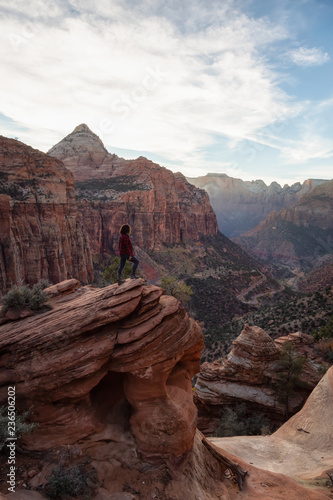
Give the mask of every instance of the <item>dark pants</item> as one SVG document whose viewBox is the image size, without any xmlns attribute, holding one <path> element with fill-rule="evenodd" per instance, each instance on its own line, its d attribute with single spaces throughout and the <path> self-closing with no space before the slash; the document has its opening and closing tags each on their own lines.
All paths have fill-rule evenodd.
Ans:
<svg viewBox="0 0 333 500">
<path fill-rule="evenodd" d="M 120 256 L 120 264 L 118 270 L 118 279 L 121 279 L 121 275 L 124 267 L 126 263 L 126 260 L 129 260 L 129 256 L 127 255 L 123 255 L 125 256 Z M 132 256 L 131 257 L 130 263 L 131 261 L 133 264 L 132 273 L 130 274 L 135 275 L 136 270 L 139 263 L 139 261 L 136 257 Z"/>
</svg>

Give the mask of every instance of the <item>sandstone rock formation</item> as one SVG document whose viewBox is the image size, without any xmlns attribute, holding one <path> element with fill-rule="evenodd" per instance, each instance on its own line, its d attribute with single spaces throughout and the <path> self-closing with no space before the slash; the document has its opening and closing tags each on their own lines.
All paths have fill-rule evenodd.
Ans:
<svg viewBox="0 0 333 500">
<path fill-rule="evenodd" d="M 250 181 L 245 181 L 231 177 L 225 174 L 206 174 L 208 175 L 196 178 L 187 178 L 188 181 L 198 187 L 206 190 L 209 195 L 210 201 L 217 217 L 218 224 L 220 231 L 230 238 L 235 237 L 255 227 L 266 217 L 273 211 L 278 211 L 285 207 L 289 207 L 293 205 L 305 194 L 312 191 L 317 186 L 327 181 L 321 180 L 309 179 L 301 183 L 296 183 L 291 186 L 287 185 L 281 187 L 278 183 L 272 182 L 268 187 L 262 180 Z"/>
<path fill-rule="evenodd" d="M 83 283 L 92 280 L 92 263 L 88 238 L 83 228 L 82 217 L 77 209 L 75 198 L 73 175 L 59 161 L 15 140 L 0 137 L 0 162 L 1 166 L 0 181 L 0 293 L 16 284 L 26 284 L 37 283 L 42 277 L 53 283 L 72 277 L 79 278 Z"/>
<path fill-rule="evenodd" d="M 289 413 L 293 414 L 300 409 L 311 391 L 322 377 L 322 367 L 313 352 L 312 346 L 314 342 L 313 338 L 300 332 L 274 340 L 259 327 L 246 325 L 241 334 L 233 342 L 233 347 L 227 358 L 210 363 L 203 363 L 196 383 L 195 400 L 199 409 L 199 418 L 198 427 L 208 435 L 212 435 L 218 426 L 224 409 L 229 406 L 233 407 L 240 403 L 245 403 L 250 410 L 267 415 L 272 420 L 278 422 L 283 420 L 286 408 L 279 396 L 274 384 L 282 370 L 281 361 L 281 345 L 286 342 L 291 342 L 299 354 L 308 358 L 301 375 L 302 385 L 289 399 Z"/>
<path fill-rule="evenodd" d="M 146 250 L 158 249 L 163 243 L 170 244 L 198 240 L 200 235 L 212 235 L 217 233 L 217 225 L 215 213 L 210 205 L 207 193 L 188 183 L 182 174 L 176 174 L 142 157 L 132 160 L 125 160 L 107 152 L 100 139 L 83 123 L 50 150 L 49 154 L 63 161 L 65 166 L 72 171 L 75 179 L 79 210 L 83 215 L 93 254 L 110 253 L 117 251 L 119 226 L 129 222 L 133 227 L 133 239 L 135 244 Z"/>
<path fill-rule="evenodd" d="M 231 500 L 279 499 L 298 500 L 324 500 L 327 496 L 307 490 L 288 477 L 261 470 L 222 450 L 216 456 L 203 445 L 203 436 L 196 428 L 196 409 L 192 400 L 191 378 L 199 369 L 199 360 L 203 342 L 201 330 L 174 298 L 162 295 L 162 290 L 154 286 L 143 286 L 141 280 L 128 280 L 120 287 L 114 285 L 100 290 L 90 286 L 83 287 L 74 279 L 50 287 L 48 291 L 53 309 L 45 313 L 0 326 L 0 406 L 7 402 L 8 385 L 15 386 L 17 411 L 31 410 L 31 420 L 39 423 L 39 427 L 17 441 L 18 446 L 25 448 L 17 474 L 16 492 L 5 496 L 9 500 L 41 500 L 47 491 L 45 487 L 56 465 L 66 457 L 76 464 L 87 460 L 98 477 L 90 497 L 96 500 L 170 499 Z M 240 469 L 248 472 L 240 491 L 232 471 Z M 0 481 L 0 491 L 7 491 L 5 483 Z M 7 466 L 0 463 L 1 471 Z"/>
<path fill-rule="evenodd" d="M 200 327 L 190 318 L 177 300 L 170 296 L 162 296 L 163 289 L 153 286 L 142 287 L 142 280 L 128 280 L 121 286 L 113 285 L 103 289 L 88 287 L 77 288 L 77 280 L 70 280 L 70 287 L 59 285 L 50 289 L 52 311 L 5 325 L 0 327 L 0 351 L 5 353 L 1 359 L 1 379 L 0 400 L 5 401 L 8 386 L 15 381 L 18 409 L 33 408 L 33 419 L 39 423 L 39 428 L 26 440 L 25 447 L 31 450 L 49 450 L 58 446 L 71 444 L 104 430 L 109 423 L 130 417 L 131 426 L 137 440 L 139 450 L 144 453 L 179 456 L 191 449 L 196 427 L 196 409 L 192 401 L 191 378 L 198 371 L 203 339 Z"/>
<path fill-rule="evenodd" d="M 326 491 L 330 499 L 330 481 L 327 471 L 332 474 L 333 464 L 332 450 L 333 446 L 333 428 L 332 424 L 333 404 L 333 368 L 332 366 L 310 395 L 302 410 L 295 415 L 271 436 L 264 436 L 220 438 L 211 438 L 212 442 L 225 451 L 235 454 L 243 460 L 250 461 L 257 467 L 265 469 L 275 473 L 284 474 L 314 488 L 318 486 L 322 486 L 322 492 Z"/>
<path fill-rule="evenodd" d="M 292 207 L 283 209 L 279 212 L 273 212 L 257 227 L 233 240 L 251 253 L 265 261 L 298 267 L 308 270 L 317 266 L 327 255 L 331 256 L 333 252 L 333 181 L 327 181 L 314 189 L 309 193 L 305 195 Z"/>
</svg>

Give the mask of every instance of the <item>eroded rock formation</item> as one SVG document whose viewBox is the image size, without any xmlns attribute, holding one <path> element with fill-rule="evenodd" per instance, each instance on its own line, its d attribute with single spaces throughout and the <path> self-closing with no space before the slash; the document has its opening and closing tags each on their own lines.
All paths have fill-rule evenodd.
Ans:
<svg viewBox="0 0 333 500">
<path fill-rule="evenodd" d="M 113 285 L 103 289 L 82 286 L 73 279 L 48 288 L 52 310 L 0 326 L 0 406 L 7 402 L 8 386 L 15 386 L 17 411 L 31 410 L 31 419 L 40 424 L 31 435 L 25 435 L 17 441 L 18 446 L 25 448 L 17 474 L 16 492 L 5 496 L 10 500 L 41 500 L 45 494 L 50 476 L 57 466 L 87 463 L 96 476 L 89 498 L 100 500 L 169 499 L 232 500 L 282 499 L 303 500 L 325 500 L 327 496 L 307 490 L 288 477 L 259 469 L 223 450 L 213 453 L 204 444 L 204 437 L 196 428 L 196 410 L 192 397 L 191 378 L 199 369 L 199 361 L 203 340 L 200 326 L 190 318 L 175 298 L 162 295 L 162 290 L 154 286 L 143 286 L 142 280 L 128 280 L 121 286 Z M 241 491 L 233 471 L 240 469 L 245 473 Z M 0 482 L 0 492 L 7 492 L 7 486 Z"/>
<path fill-rule="evenodd" d="M 76 190 L 79 208 L 84 217 L 86 228 L 89 235 L 93 253 L 109 253 L 117 250 L 119 226 L 129 222 L 133 227 L 133 239 L 135 244 L 146 250 L 158 249 L 163 243 L 171 244 L 198 240 L 200 235 L 213 235 L 217 233 L 216 217 L 206 192 L 188 183 L 182 174 L 175 174 L 143 157 L 132 160 L 126 160 L 108 152 L 99 138 L 83 123 L 50 150 L 49 154 L 63 161 L 65 166 L 73 172 L 76 184 Z"/>
<path fill-rule="evenodd" d="M 18 408 L 33 408 L 33 418 L 40 426 L 26 442 L 26 448 L 32 450 L 48 450 L 61 445 L 71 444 L 102 431 L 108 424 L 130 415 L 130 425 L 136 437 L 139 450 L 148 454 L 179 456 L 191 449 L 196 428 L 197 411 L 192 398 L 191 379 L 198 370 L 203 338 L 199 325 L 190 318 L 177 300 L 170 296 L 162 296 L 163 290 L 152 285 L 144 287 L 141 280 L 128 280 L 120 287 L 113 285 L 103 289 L 88 287 L 77 288 L 76 280 L 71 280 L 72 294 L 62 285 L 50 289 L 52 310 L 34 317 L 0 326 L 0 351 L 6 354 L 1 359 L 1 402 L 6 398 L 7 386 L 15 381 Z"/>
<path fill-rule="evenodd" d="M 322 366 L 313 351 L 313 338 L 300 332 L 274 340 L 259 327 L 246 325 L 241 334 L 233 342 L 233 347 L 227 358 L 210 363 L 203 363 L 196 384 L 195 398 L 199 411 L 199 428 L 210 436 L 216 431 L 224 409 L 228 406 L 234 407 L 240 403 L 244 403 L 253 411 L 266 414 L 272 421 L 283 421 L 286 410 L 286 406 L 276 388 L 276 382 L 283 370 L 281 363 L 281 350 L 284 343 L 289 342 L 293 345 L 297 353 L 306 357 L 306 361 L 301 374 L 302 387 L 298 387 L 296 392 L 289 397 L 289 413 L 293 414 L 300 409 L 311 391 L 322 377 Z"/>
<path fill-rule="evenodd" d="M 42 277 L 53 283 L 72 277 L 78 278 L 83 282 L 88 282 L 93 279 L 91 255 L 88 238 L 83 228 L 82 217 L 77 208 L 75 197 L 73 176 L 59 161 L 15 140 L 0 137 L 0 163 L 1 167 L 0 184 L 0 294 L 15 284 L 26 284 L 37 283 Z"/>
<path fill-rule="evenodd" d="M 285 474 L 313 488 L 320 487 L 322 493 L 326 491 L 328 497 L 330 497 L 330 481 L 328 473 L 332 475 L 333 463 L 332 453 L 333 445 L 333 428 L 332 423 L 333 401 L 333 367 L 331 367 L 310 395 L 303 408 L 271 436 L 259 436 L 247 437 L 241 436 L 229 438 L 212 438 L 212 442 L 224 450 L 237 455 L 243 460 L 252 462 L 256 467 L 263 468 L 277 474 Z M 318 499 L 321 493 L 318 491 Z"/>
</svg>

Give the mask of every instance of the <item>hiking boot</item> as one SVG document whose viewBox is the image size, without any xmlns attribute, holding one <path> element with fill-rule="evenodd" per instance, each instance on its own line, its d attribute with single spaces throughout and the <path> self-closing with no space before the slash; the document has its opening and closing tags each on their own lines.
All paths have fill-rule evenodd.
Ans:
<svg viewBox="0 0 333 500">
<path fill-rule="evenodd" d="M 139 279 L 139 276 L 133 275 L 132 276 L 131 274 L 130 279 Z"/>
<path fill-rule="evenodd" d="M 124 283 L 125 283 L 125 280 L 119 279 L 118 280 L 118 286 L 119 286 Z"/>
</svg>

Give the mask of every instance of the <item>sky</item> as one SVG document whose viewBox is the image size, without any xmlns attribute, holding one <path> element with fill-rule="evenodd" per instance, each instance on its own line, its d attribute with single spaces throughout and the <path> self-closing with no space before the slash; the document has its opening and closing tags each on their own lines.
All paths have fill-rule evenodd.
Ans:
<svg viewBox="0 0 333 500">
<path fill-rule="evenodd" d="M 222 173 L 245 180 L 263 179 L 268 185 L 274 180 L 282 185 L 302 182 L 308 178 L 333 179 L 333 0 L 46 0 L 0 0 L 0 135 L 14 138 L 45 152 L 84 122 L 101 138 L 109 152 L 128 158 L 143 156 L 191 178 L 212 173 Z"/>
</svg>

